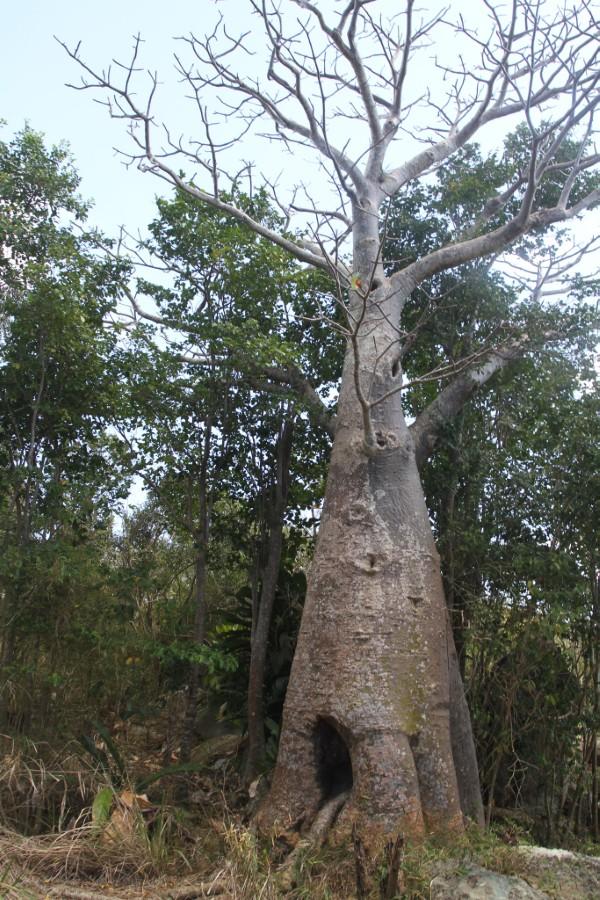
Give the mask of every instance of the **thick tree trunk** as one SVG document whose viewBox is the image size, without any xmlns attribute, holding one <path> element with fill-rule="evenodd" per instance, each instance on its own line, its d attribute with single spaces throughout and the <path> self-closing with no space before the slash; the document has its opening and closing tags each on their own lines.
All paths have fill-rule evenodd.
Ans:
<svg viewBox="0 0 600 900">
<path fill-rule="evenodd" d="M 344 368 L 338 420 L 321 523 L 297 647 L 286 700 L 279 754 L 271 791 L 258 816 L 262 827 L 285 826 L 303 821 L 308 825 L 321 805 L 337 792 L 352 791 L 340 820 L 349 822 L 358 818 L 365 829 L 418 833 L 426 829 L 461 829 L 463 824 L 450 732 L 450 664 L 446 606 L 439 563 L 416 461 L 412 438 L 404 418 L 399 391 L 372 407 L 374 445 L 365 444 L 364 415 L 356 390 L 366 385 L 370 398 L 382 398 L 400 384 L 396 329 L 402 297 L 383 286 L 375 292 L 365 314 L 359 342 L 349 348 Z"/>
<path fill-rule="evenodd" d="M 391 283 L 381 267 L 378 210 L 383 198 L 374 191 L 354 204 L 354 287 L 348 312 L 349 337 L 340 393 L 339 408 L 323 512 L 300 631 L 286 699 L 278 759 L 269 796 L 258 813 L 261 827 L 309 826 L 319 808 L 337 794 L 350 793 L 338 822 L 341 827 L 358 824 L 363 835 L 394 832 L 415 833 L 463 829 L 462 797 L 469 813 L 479 820 L 481 811 L 472 795 L 478 788 L 475 758 L 467 710 L 450 629 L 437 552 L 418 469 L 416 447 L 401 406 L 401 310 L 416 284 L 399 272 Z M 451 718 L 450 694 L 456 707 Z M 463 784 L 459 788 L 456 762 Z"/>
<path fill-rule="evenodd" d="M 260 599 L 253 624 L 248 692 L 248 747 L 245 764 L 245 776 L 248 781 L 254 778 L 263 764 L 265 748 L 264 721 L 264 685 L 269 633 L 277 586 L 282 551 L 284 518 L 289 486 L 289 468 L 292 448 L 293 422 L 289 420 L 284 423 L 277 447 L 276 473 L 268 516 L 268 549 L 266 562 L 262 573 Z"/>
</svg>

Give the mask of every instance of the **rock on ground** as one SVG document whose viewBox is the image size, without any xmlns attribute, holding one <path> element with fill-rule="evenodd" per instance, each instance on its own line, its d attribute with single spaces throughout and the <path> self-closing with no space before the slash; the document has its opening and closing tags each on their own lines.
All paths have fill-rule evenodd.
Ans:
<svg viewBox="0 0 600 900">
<path fill-rule="evenodd" d="M 522 879 L 514 876 L 507 876 L 492 872 L 477 866 L 470 866 L 466 872 L 449 875 L 441 875 L 434 878 L 431 884 L 431 900 L 547 900 L 549 895 L 532 887 Z"/>
<path fill-rule="evenodd" d="M 546 891 L 553 900 L 598 900 L 600 896 L 600 857 L 589 856 L 560 849 L 553 849 L 541 847 L 520 847 L 520 855 L 524 862 L 521 873 L 532 883 Z"/>
</svg>

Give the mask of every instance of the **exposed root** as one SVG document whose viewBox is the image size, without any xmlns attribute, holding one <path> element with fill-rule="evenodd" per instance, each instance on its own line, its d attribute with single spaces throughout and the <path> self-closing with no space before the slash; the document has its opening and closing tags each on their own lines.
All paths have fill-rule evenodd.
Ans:
<svg viewBox="0 0 600 900">
<path fill-rule="evenodd" d="M 323 844 L 328 832 L 338 815 L 350 796 L 350 791 L 344 791 L 332 797 L 327 801 L 323 805 L 317 814 L 307 836 L 307 843 L 313 847 L 319 847 Z"/>
<path fill-rule="evenodd" d="M 323 845 L 329 831 L 349 797 L 351 792 L 348 790 L 335 795 L 325 802 L 317 814 L 306 837 L 300 841 L 287 857 L 279 869 L 277 875 L 277 880 L 280 887 L 284 889 L 290 889 L 293 885 L 293 874 L 294 866 L 300 854 L 309 849 L 317 849 Z"/>
</svg>

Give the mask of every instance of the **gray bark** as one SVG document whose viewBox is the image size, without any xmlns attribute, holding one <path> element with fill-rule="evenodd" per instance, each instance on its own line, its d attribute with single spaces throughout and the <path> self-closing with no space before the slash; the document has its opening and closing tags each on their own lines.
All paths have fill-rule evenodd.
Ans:
<svg viewBox="0 0 600 900">
<path fill-rule="evenodd" d="M 277 447 L 277 468 L 268 517 L 268 548 L 266 564 L 262 573 L 260 599 L 253 624 L 248 692 L 248 747 L 245 765 L 245 775 L 247 780 L 254 778 L 264 762 L 265 743 L 264 726 L 264 685 L 269 633 L 276 593 L 282 551 L 284 518 L 289 485 L 289 467 L 292 447 L 293 421 L 289 420 L 284 423 Z"/>
</svg>

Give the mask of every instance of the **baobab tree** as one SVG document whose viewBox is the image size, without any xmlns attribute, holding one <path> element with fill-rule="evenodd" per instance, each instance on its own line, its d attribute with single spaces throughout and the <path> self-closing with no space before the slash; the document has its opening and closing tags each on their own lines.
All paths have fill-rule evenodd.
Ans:
<svg viewBox="0 0 600 900">
<path fill-rule="evenodd" d="M 339 825 L 358 820 L 367 831 L 462 829 L 465 815 L 481 821 L 481 803 L 469 719 L 448 621 L 439 563 L 419 474 L 433 450 L 441 429 L 496 372 L 557 334 L 505 332 L 456 364 L 426 375 L 439 381 L 439 393 L 410 424 L 402 411 L 403 359 L 416 342 L 403 317 L 408 298 L 428 295 L 422 288 L 439 274 L 484 257 L 494 257 L 522 238 L 574 219 L 600 202 L 600 191 L 589 174 L 600 158 L 593 145 L 600 76 L 598 23 L 589 2 L 559 9 L 551 3 L 516 0 L 502 8 L 485 0 L 479 5 L 477 29 L 448 10 L 426 13 L 409 0 L 398 11 L 382 0 L 339 2 L 248 0 L 268 49 L 263 78 L 248 69 L 249 35 L 233 36 L 222 21 L 205 39 L 189 34 L 175 62 L 197 112 L 201 133 L 189 144 L 176 140 L 153 119 L 158 78 L 151 75 L 147 97 L 138 94 L 140 39 L 129 62 L 98 73 L 80 57 L 79 47 L 68 52 L 85 70 L 80 88 L 103 91 L 111 115 L 128 120 L 133 146 L 130 159 L 199 201 L 234 217 L 305 264 L 328 272 L 340 307 L 332 322 L 347 344 L 335 422 L 331 424 L 303 375 L 295 367 L 265 370 L 264 376 L 300 392 L 311 410 L 335 432 L 323 512 L 285 709 L 278 757 L 270 792 L 259 814 L 263 826 L 308 826 L 324 805 L 339 815 Z M 392 275 L 383 257 L 386 211 L 391 198 L 450 162 L 453 155 L 495 123 L 527 129 L 527 154 L 491 192 L 468 227 L 420 258 L 399 263 Z M 303 215 L 304 238 L 256 222 L 234 200 L 223 157 L 247 132 L 258 131 L 293 155 L 311 147 L 334 187 L 334 200 L 324 205 L 302 185 L 286 201 L 271 178 L 272 193 L 288 215 Z M 240 127 L 240 134 L 218 135 L 218 112 Z M 181 162 L 196 166 L 193 179 L 182 175 Z"/>
</svg>

